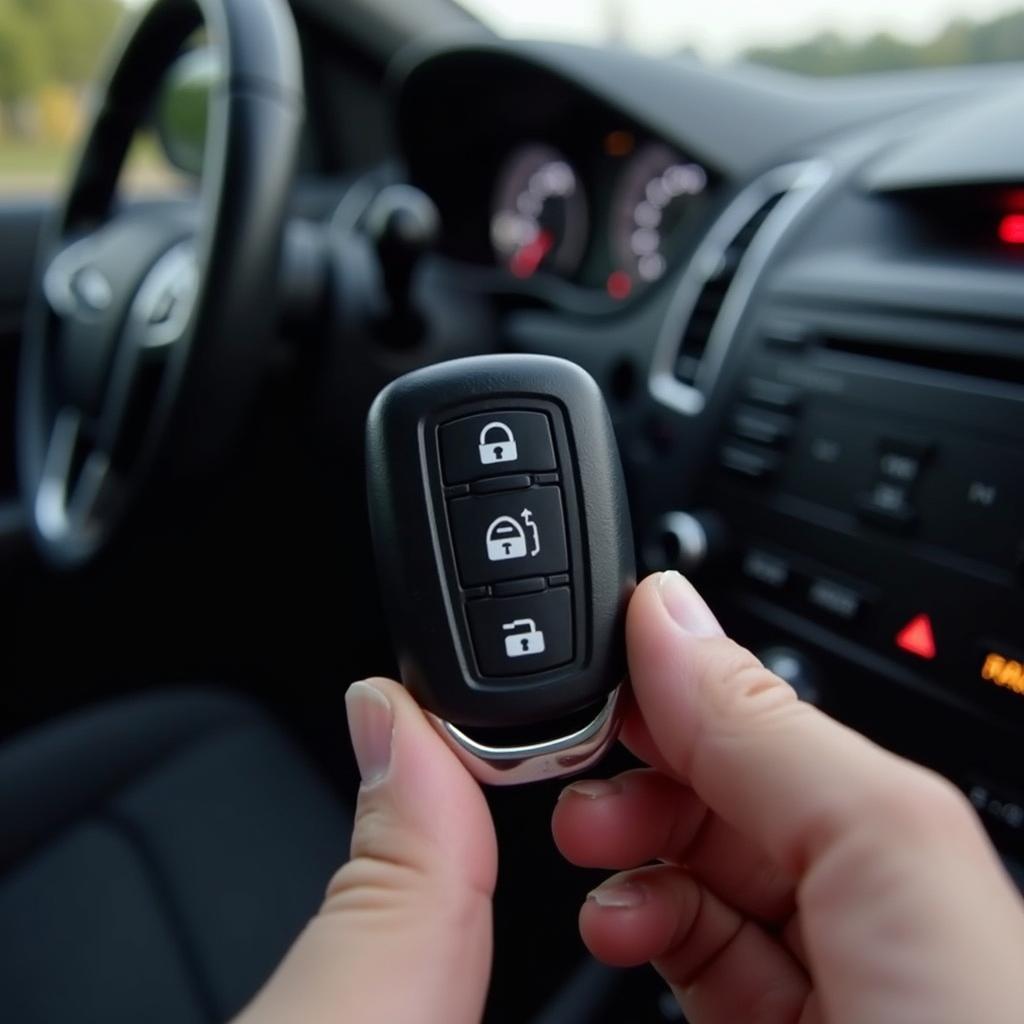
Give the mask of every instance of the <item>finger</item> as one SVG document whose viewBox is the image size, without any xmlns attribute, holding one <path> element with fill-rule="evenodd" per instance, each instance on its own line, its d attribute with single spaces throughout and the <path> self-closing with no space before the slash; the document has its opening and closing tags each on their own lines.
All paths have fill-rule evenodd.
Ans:
<svg viewBox="0 0 1024 1024">
<path fill-rule="evenodd" d="M 785 950 L 754 923 L 723 902 L 681 868 L 661 866 L 619 874 L 591 893 L 580 914 L 580 929 L 586 945 L 597 958 L 616 966 L 629 966 L 651 961 L 675 992 L 687 1013 L 699 1024 L 733 1024 L 737 1021 L 755 1021 L 759 1024 L 791 1024 L 796 1021 L 811 988 L 806 975 Z"/>
<path fill-rule="evenodd" d="M 672 769 L 667 759 L 661 754 L 650 734 L 631 687 L 627 688 L 621 729 L 619 738 L 623 745 L 641 761 L 665 774 L 672 774 Z"/>
<path fill-rule="evenodd" d="M 944 780 L 886 752 L 795 698 L 793 691 L 744 650 L 727 640 L 698 594 L 677 573 L 664 573 L 640 586 L 630 606 L 627 626 L 632 684 L 649 733 L 677 779 L 687 781 L 712 810 L 778 862 L 799 884 L 798 894 L 811 964 L 823 986 L 824 1011 L 837 1021 L 851 1019 L 853 1006 L 863 1019 L 893 1019 L 913 1004 L 920 1019 L 953 1020 L 957 1011 L 979 1020 L 978 1007 L 992 1008 L 995 990 L 1024 1006 L 1024 975 L 1012 965 L 1007 945 L 1024 941 L 1024 920 L 1018 900 L 967 802 Z M 978 920 L 986 920 L 989 926 L 979 935 Z"/>
<path fill-rule="evenodd" d="M 578 781 L 564 790 L 555 809 L 552 823 L 556 844 L 567 859 L 580 866 L 622 870 L 657 860 L 686 866 L 690 874 L 743 913 L 767 921 L 779 921 L 792 914 L 794 903 L 794 882 L 782 872 L 775 861 L 707 808 L 691 789 L 654 770 L 634 770 L 610 780 Z"/>
<path fill-rule="evenodd" d="M 399 684 L 384 680 L 373 680 L 351 686 L 346 699 L 354 748 L 362 777 L 350 859 L 331 882 L 322 908 L 269 983 L 243 1015 L 244 1024 L 298 1020 L 313 1024 L 351 1020 L 374 1022 L 415 1021 L 419 1024 L 475 1024 L 480 1020 L 489 976 L 491 951 L 491 903 L 496 871 L 496 839 L 482 792 Z"/>
<path fill-rule="evenodd" d="M 919 782 L 925 775 L 798 700 L 789 686 L 762 667 L 753 656 L 722 636 L 698 594 L 677 573 L 666 573 L 640 587 L 630 607 L 628 630 L 633 687 L 650 733 L 677 778 L 688 782 L 715 811 L 799 874 L 834 833 L 875 813 L 872 798 L 882 796 L 894 772 Z"/>
</svg>

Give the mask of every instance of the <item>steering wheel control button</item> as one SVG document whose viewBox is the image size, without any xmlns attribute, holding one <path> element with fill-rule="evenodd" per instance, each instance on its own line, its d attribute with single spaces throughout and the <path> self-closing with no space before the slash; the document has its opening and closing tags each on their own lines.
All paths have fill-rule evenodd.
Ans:
<svg viewBox="0 0 1024 1024">
<path fill-rule="evenodd" d="M 469 586 L 523 577 L 545 576 L 564 572 L 568 567 L 564 512 L 559 488 L 550 486 L 496 495 L 476 496 L 451 501 L 449 506 L 456 557 L 463 583 Z"/>
<path fill-rule="evenodd" d="M 87 266 L 80 269 L 72 275 L 70 282 L 70 290 L 81 308 L 91 313 L 103 313 L 111 306 L 114 296 L 110 282 L 97 267 Z"/>
<path fill-rule="evenodd" d="M 467 608 L 473 645 L 483 677 L 504 677 L 529 675 L 571 663 L 573 656 L 572 604 L 570 588 L 560 588 L 536 595 L 495 599 L 472 602 Z"/>
<path fill-rule="evenodd" d="M 614 430 L 598 384 L 578 364 L 542 355 L 506 354 L 457 359 L 414 371 L 388 385 L 375 400 L 368 416 L 366 439 L 367 489 L 377 571 L 404 683 L 447 745 L 482 783 L 511 785 L 577 773 L 594 764 L 613 744 L 622 714 L 621 686 L 625 677 L 625 610 L 635 583 L 634 539 Z"/>
<path fill-rule="evenodd" d="M 524 473 L 553 471 L 558 468 L 547 415 L 541 412 L 497 411 L 466 417 L 442 426 L 439 433 L 445 480 L 450 484 L 469 482 L 504 473 Z"/>
</svg>

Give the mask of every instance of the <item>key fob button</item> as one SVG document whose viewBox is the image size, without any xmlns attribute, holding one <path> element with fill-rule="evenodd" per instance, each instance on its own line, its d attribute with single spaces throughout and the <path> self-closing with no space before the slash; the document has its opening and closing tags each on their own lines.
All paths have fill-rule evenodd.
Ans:
<svg viewBox="0 0 1024 1024">
<path fill-rule="evenodd" d="M 566 586 L 539 594 L 527 596 L 473 601 L 467 607 L 472 642 L 482 676 L 489 677 L 527 676 L 571 662 L 573 658 L 573 632 L 571 592 Z"/>
<path fill-rule="evenodd" d="M 565 572 L 568 568 L 564 513 L 560 487 L 547 486 L 490 495 L 475 495 L 450 501 L 449 506 L 455 552 L 462 583 L 467 586 L 520 578 L 552 575 Z"/>
<path fill-rule="evenodd" d="M 511 411 L 507 412 L 497 411 L 462 418 L 439 428 L 441 454 L 445 481 L 449 484 L 464 483 L 505 473 L 544 472 L 556 469 L 556 458 L 547 416 L 540 412 Z"/>
</svg>

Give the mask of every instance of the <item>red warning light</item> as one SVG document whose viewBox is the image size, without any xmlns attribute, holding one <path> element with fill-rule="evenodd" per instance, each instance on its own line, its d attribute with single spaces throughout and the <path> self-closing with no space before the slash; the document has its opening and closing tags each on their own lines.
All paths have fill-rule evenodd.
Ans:
<svg viewBox="0 0 1024 1024">
<path fill-rule="evenodd" d="M 999 238 L 1004 244 L 1013 245 L 1024 245 L 1024 213 L 1013 213 L 1004 215 L 1000 221 L 998 229 Z"/>
<path fill-rule="evenodd" d="M 606 284 L 606 289 L 610 297 L 620 301 L 628 298 L 632 290 L 632 280 L 628 273 L 620 270 L 616 270 L 611 273 L 608 278 Z"/>
<path fill-rule="evenodd" d="M 898 647 L 907 652 L 926 660 L 932 660 L 936 657 L 937 651 L 933 628 L 930 617 L 923 612 L 911 619 L 895 637 L 895 641 Z"/>
</svg>

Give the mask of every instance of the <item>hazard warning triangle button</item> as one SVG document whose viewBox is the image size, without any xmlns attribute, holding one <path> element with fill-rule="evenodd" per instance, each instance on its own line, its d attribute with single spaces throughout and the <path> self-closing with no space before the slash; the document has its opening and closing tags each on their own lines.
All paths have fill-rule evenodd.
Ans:
<svg viewBox="0 0 1024 1024">
<path fill-rule="evenodd" d="M 937 651 L 933 627 L 930 616 L 925 613 L 921 613 L 910 620 L 897 634 L 895 638 L 896 645 L 904 651 L 926 660 L 931 660 L 936 657 Z"/>
</svg>

